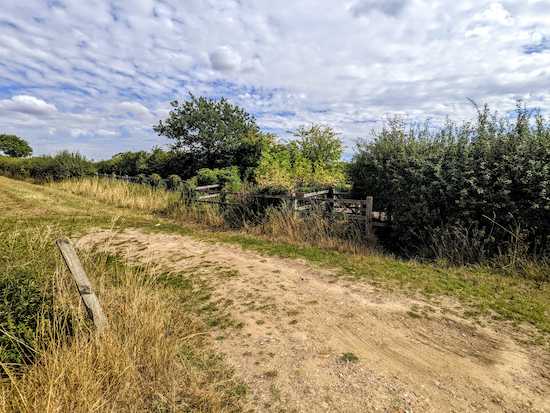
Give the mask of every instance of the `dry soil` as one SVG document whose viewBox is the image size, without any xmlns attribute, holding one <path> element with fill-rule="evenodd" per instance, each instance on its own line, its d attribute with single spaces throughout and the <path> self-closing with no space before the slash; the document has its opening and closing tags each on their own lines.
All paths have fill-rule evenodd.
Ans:
<svg viewBox="0 0 550 413">
<path fill-rule="evenodd" d="M 522 344 L 515 340 L 505 325 L 496 323 L 483 327 L 444 310 L 461 304 L 448 298 L 441 298 L 439 306 L 410 298 L 403 294 L 379 291 L 366 282 L 345 280 L 334 276 L 330 270 L 319 268 L 302 261 L 276 258 L 243 250 L 236 246 L 200 241 L 191 237 L 163 234 L 146 234 L 138 229 L 129 229 L 119 233 L 98 231 L 79 239 L 80 248 L 87 248 L 94 245 L 130 256 L 135 260 L 156 262 L 159 271 L 187 272 L 209 281 L 216 288 L 211 300 L 225 305 L 232 318 L 245 326 L 212 330 L 212 343 L 251 388 L 245 405 L 250 411 L 271 412 L 550 412 L 550 373 L 547 353 L 539 347 Z M 408 312 L 416 307 L 428 313 L 429 317 L 413 318 Z"/>
</svg>

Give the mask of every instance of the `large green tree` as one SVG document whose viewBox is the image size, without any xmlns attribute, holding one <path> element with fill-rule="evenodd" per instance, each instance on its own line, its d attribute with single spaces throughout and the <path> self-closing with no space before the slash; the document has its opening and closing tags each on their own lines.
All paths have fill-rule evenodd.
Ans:
<svg viewBox="0 0 550 413">
<path fill-rule="evenodd" d="M 263 143 L 264 139 L 256 140 L 252 137 L 260 135 L 260 130 L 255 122 L 255 118 L 237 106 L 232 105 L 224 98 L 218 100 L 201 97 L 197 99 L 194 95 L 190 93 L 191 100 L 181 103 L 177 101 L 171 102 L 173 108 L 166 120 L 153 127 L 154 131 L 160 135 L 175 140 L 174 149 L 178 149 L 191 154 L 197 168 L 222 168 L 237 165 L 242 161 L 242 153 L 244 148 L 255 142 Z M 248 160 L 248 164 L 252 163 Z"/>
<path fill-rule="evenodd" d="M 6 156 L 19 158 L 26 157 L 31 155 L 33 151 L 28 142 L 14 135 L 0 134 L 0 151 L 4 152 Z"/>
</svg>

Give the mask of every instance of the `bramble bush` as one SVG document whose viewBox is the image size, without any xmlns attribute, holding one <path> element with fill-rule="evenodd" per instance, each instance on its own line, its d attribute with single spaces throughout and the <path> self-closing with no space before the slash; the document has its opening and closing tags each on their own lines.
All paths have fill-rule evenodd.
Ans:
<svg viewBox="0 0 550 413">
<path fill-rule="evenodd" d="M 465 228 L 469 234 L 476 234 L 484 250 L 493 256 L 504 251 L 520 236 L 530 247 L 531 252 L 547 252 L 550 248 L 550 126 L 537 111 L 530 111 L 518 103 L 515 121 L 491 113 L 486 105 L 482 110 L 474 103 L 478 113 L 477 119 L 458 126 L 450 121 L 440 130 L 430 129 L 429 123 L 409 125 L 399 116 L 388 119 L 381 132 L 373 132 L 373 141 L 358 141 L 357 152 L 348 169 L 353 186 L 353 197 L 361 199 L 368 195 L 374 196 L 374 209 L 389 212 L 392 218 L 392 239 L 406 249 L 413 250 L 432 245 L 437 239 L 433 233 L 452 232 L 458 227 Z"/>
</svg>

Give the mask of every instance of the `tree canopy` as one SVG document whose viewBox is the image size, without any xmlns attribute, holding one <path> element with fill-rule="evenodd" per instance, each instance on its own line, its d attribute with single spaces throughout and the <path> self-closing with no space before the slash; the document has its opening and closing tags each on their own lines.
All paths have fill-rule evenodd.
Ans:
<svg viewBox="0 0 550 413">
<path fill-rule="evenodd" d="M 250 145 L 256 143 L 264 145 L 265 139 L 256 139 L 260 135 L 260 129 L 255 122 L 255 118 L 237 106 L 230 104 L 223 96 L 219 101 L 203 97 L 197 98 L 190 93 L 191 100 L 185 102 L 181 104 L 177 101 L 170 102 L 173 109 L 166 120 L 152 127 L 160 135 L 176 141 L 173 147 L 191 154 L 197 168 L 221 168 L 240 164 L 244 147 L 250 151 Z M 260 159 L 246 160 L 251 166 Z M 256 152 L 260 154 L 262 150 Z"/>
<path fill-rule="evenodd" d="M 293 134 L 297 139 L 290 143 L 291 149 L 298 150 L 301 155 L 311 161 L 314 165 L 318 165 L 324 168 L 328 168 L 334 166 L 340 161 L 344 149 L 342 140 L 339 136 L 340 134 L 333 131 L 331 127 L 324 125 L 312 125 L 308 127 L 300 125 L 296 132 L 287 132 Z"/>
<path fill-rule="evenodd" d="M 6 156 L 19 158 L 26 157 L 31 155 L 33 151 L 27 141 L 20 138 L 14 135 L 0 134 L 0 151 L 4 152 Z"/>
</svg>

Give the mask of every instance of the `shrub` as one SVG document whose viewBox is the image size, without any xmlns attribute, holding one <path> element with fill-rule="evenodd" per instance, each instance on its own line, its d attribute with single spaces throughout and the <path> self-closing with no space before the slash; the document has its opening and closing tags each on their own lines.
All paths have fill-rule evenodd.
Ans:
<svg viewBox="0 0 550 413">
<path fill-rule="evenodd" d="M 427 121 L 422 125 L 409 125 L 399 116 L 387 120 L 382 131 L 373 134 L 374 141 L 359 141 L 356 154 L 349 168 L 350 177 L 353 182 L 353 197 L 361 199 L 369 195 L 374 196 L 374 209 L 389 212 L 393 220 L 393 239 L 408 249 L 429 245 L 437 227 L 440 233 L 458 225 L 476 229 L 470 232 L 484 238 L 480 242 L 494 254 L 505 247 L 515 227 L 534 231 L 526 240 L 531 246 L 548 250 L 550 245 L 550 127 L 536 111 L 534 122 L 530 123 L 531 113 L 518 104 L 515 122 L 491 114 L 486 106 L 478 111 L 477 120 L 458 127 L 450 121 L 442 130 L 431 130 Z"/>
<path fill-rule="evenodd" d="M 166 186 L 166 184 L 158 174 L 151 174 L 149 178 L 149 183 L 153 189 L 158 189 L 167 187 Z"/>
<path fill-rule="evenodd" d="M 167 185 L 167 189 L 175 191 L 180 190 L 183 186 L 183 182 L 180 176 L 173 174 L 168 177 Z"/>
<path fill-rule="evenodd" d="M 143 185 L 144 184 L 148 184 L 149 182 L 149 178 L 146 177 L 145 174 L 139 174 L 137 175 L 138 181 L 138 183 Z"/>
<path fill-rule="evenodd" d="M 222 189 L 228 192 L 234 192 L 240 189 L 242 182 L 239 175 L 239 170 L 237 166 L 220 169 L 204 169 L 198 172 L 197 177 L 197 186 L 215 185 L 216 184 L 220 185 Z"/>
</svg>

